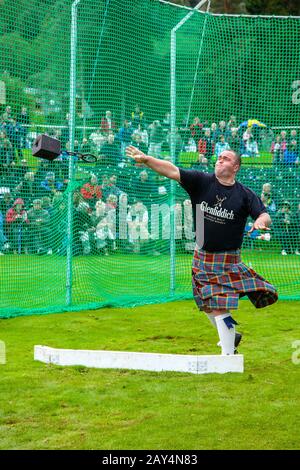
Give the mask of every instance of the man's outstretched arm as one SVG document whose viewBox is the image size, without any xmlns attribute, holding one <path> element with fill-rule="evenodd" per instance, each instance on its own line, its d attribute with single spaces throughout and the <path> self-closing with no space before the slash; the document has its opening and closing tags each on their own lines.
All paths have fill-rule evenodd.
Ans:
<svg viewBox="0 0 300 470">
<path fill-rule="evenodd" d="M 180 175 L 179 168 L 170 162 L 169 161 L 161 160 L 145 154 L 137 148 L 133 146 L 128 146 L 126 149 L 126 155 L 136 161 L 136 163 L 142 163 L 154 171 L 162 175 L 180 182 Z"/>
</svg>

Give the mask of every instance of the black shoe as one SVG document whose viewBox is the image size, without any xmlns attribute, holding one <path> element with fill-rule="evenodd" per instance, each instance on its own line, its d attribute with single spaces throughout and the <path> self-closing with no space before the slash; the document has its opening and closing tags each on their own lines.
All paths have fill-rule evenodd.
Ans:
<svg viewBox="0 0 300 470">
<path fill-rule="evenodd" d="M 235 334 L 235 341 L 234 345 L 235 347 L 234 354 L 238 354 L 237 348 L 240 343 L 242 338 L 242 334 L 241 334 L 237 332 Z"/>
<path fill-rule="evenodd" d="M 242 338 L 242 334 L 241 334 L 237 332 L 235 334 L 235 341 L 234 346 L 237 348 L 240 343 Z"/>
</svg>

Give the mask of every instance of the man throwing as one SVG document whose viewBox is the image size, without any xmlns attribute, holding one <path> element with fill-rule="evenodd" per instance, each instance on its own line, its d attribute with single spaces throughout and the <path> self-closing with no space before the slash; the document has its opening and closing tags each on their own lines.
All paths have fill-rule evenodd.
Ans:
<svg viewBox="0 0 300 470">
<path fill-rule="evenodd" d="M 129 146 L 126 150 L 127 156 L 132 158 L 138 163 L 142 163 L 156 172 L 180 183 L 190 196 L 193 208 L 194 222 L 196 222 L 196 209 L 198 204 L 204 213 L 204 242 L 202 247 L 196 246 L 193 259 L 192 272 L 193 295 L 200 310 L 204 311 L 212 323 L 217 329 L 223 354 L 234 354 L 235 350 L 241 339 L 241 335 L 235 331 L 236 322 L 232 317 L 230 311 L 238 309 L 238 301 L 240 297 L 247 295 L 256 308 L 262 308 L 272 304 L 277 301 L 278 297 L 275 287 L 242 262 L 240 253 L 247 217 L 251 216 L 254 221 L 251 231 L 256 230 L 269 230 L 271 219 L 259 197 L 252 190 L 235 180 L 241 165 L 241 159 L 237 153 L 232 150 L 224 150 L 217 159 L 214 173 L 207 174 L 197 170 L 188 170 L 177 167 L 168 161 L 160 160 L 145 154 L 133 146 Z"/>
</svg>

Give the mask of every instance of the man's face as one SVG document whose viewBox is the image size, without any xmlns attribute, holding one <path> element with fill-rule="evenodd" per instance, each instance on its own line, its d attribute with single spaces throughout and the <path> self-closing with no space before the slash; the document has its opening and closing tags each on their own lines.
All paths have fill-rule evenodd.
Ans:
<svg viewBox="0 0 300 470">
<path fill-rule="evenodd" d="M 221 153 L 216 162 L 215 167 L 215 175 L 220 178 L 225 177 L 234 176 L 238 170 L 238 163 L 237 163 L 235 154 L 230 151 L 226 150 Z"/>
</svg>

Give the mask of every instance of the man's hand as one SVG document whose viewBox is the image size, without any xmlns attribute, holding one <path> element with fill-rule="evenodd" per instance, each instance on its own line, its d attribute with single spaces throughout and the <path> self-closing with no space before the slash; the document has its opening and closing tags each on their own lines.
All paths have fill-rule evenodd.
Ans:
<svg viewBox="0 0 300 470">
<path fill-rule="evenodd" d="M 260 214 L 258 218 L 254 221 L 253 225 L 249 231 L 249 233 L 253 232 L 255 230 L 270 230 L 269 226 L 270 226 L 272 222 L 270 216 L 267 212 L 262 212 L 264 213 Z"/>
<path fill-rule="evenodd" d="M 128 146 L 126 149 L 126 155 L 131 158 L 135 160 L 138 163 L 147 163 L 148 157 L 147 155 L 146 155 L 137 148 L 133 146 Z"/>
</svg>

